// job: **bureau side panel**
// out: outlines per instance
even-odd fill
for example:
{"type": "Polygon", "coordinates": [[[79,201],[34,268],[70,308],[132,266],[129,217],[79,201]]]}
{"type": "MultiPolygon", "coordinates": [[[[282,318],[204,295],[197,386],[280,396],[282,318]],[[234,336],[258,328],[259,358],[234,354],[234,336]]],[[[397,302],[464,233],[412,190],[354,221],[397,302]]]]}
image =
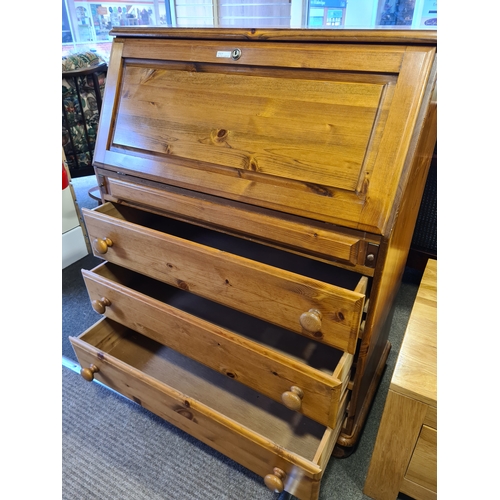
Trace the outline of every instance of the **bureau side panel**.
{"type": "MultiPolygon", "coordinates": [[[[420,133],[414,138],[416,142],[409,169],[409,177],[402,194],[402,203],[389,239],[382,243],[378,258],[377,268],[375,272],[368,313],[362,342],[360,347],[347,428],[341,436],[344,445],[349,446],[357,440],[376,388],[374,383],[379,369],[380,361],[386,349],[390,325],[390,313],[394,304],[394,300],[399,289],[407,258],[431,157],[436,141],[436,132],[437,108],[435,102],[429,105],[427,116],[421,119],[426,122],[421,124],[420,133]]],[[[427,90],[429,98],[434,85],[430,85],[427,90]]]]}

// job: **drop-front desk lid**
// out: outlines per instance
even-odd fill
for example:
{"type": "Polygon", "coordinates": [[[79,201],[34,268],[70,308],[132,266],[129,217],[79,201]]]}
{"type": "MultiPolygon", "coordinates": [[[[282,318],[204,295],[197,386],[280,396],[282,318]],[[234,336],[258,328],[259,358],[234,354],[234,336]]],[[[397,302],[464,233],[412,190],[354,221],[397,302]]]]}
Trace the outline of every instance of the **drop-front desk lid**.
{"type": "Polygon", "coordinates": [[[428,31],[270,30],[151,28],[115,28],[94,162],[95,166],[186,189],[377,234],[388,233],[404,190],[418,137],[424,123],[435,81],[436,34],[428,31]]]}

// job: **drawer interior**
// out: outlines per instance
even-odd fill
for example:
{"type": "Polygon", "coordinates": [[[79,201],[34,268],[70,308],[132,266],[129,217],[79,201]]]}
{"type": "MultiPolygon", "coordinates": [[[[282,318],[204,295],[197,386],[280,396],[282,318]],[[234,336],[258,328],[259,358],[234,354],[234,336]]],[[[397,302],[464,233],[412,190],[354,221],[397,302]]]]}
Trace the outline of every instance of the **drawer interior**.
{"type": "Polygon", "coordinates": [[[292,452],[312,461],[327,428],[247,387],[224,376],[152,340],[109,319],[100,322],[101,328],[93,328],[81,335],[80,339],[137,370],[224,415],[230,419],[292,452]]]}
{"type": "Polygon", "coordinates": [[[108,203],[96,210],[112,217],[197,243],[256,261],[349,290],[354,291],[358,285],[362,276],[358,273],[272,247],[192,224],[130,207],[108,203]]]}
{"type": "Polygon", "coordinates": [[[344,353],[340,350],[294,333],[288,330],[203,298],[114,264],[108,262],[95,268],[92,272],[106,279],[124,286],[166,304],[170,305],[209,322],[238,334],[252,341],[274,350],[331,376],[341,359],[344,353]]]}

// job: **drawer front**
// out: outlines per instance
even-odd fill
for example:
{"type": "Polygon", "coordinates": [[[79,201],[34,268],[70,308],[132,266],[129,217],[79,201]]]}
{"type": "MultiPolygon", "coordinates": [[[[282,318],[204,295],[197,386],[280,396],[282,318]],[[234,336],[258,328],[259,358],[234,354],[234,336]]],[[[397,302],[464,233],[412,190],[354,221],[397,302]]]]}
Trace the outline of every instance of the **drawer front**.
{"type": "MultiPolygon", "coordinates": [[[[114,263],[235,309],[353,354],[355,350],[365,298],[364,294],[343,288],[236,255],[123,220],[105,213],[83,209],[90,240],[93,244],[94,254],[114,263]]],[[[107,204],[100,209],[113,214],[113,205],[107,204]]]]}
{"type": "MultiPolygon", "coordinates": [[[[78,338],[70,338],[80,364],[88,380],[96,379],[237,462],[263,477],[272,473],[276,466],[286,474],[282,481],[285,489],[301,499],[309,499],[317,492],[323,471],[314,461],[321,455],[320,451],[333,445],[320,436],[307,446],[315,448],[317,440],[318,451],[311,450],[312,459],[305,458],[200,402],[194,397],[189,396],[184,389],[180,390],[107,353],[113,349],[120,351],[119,341],[114,332],[120,332],[120,325],[106,319],[99,322],[78,338]]],[[[336,440],[339,433],[326,432],[329,441],[336,440]]],[[[165,378],[171,376],[170,371],[166,370],[165,378]]]]}
{"type": "MultiPolygon", "coordinates": [[[[337,422],[341,398],[345,392],[353,356],[336,351],[329,356],[337,356],[337,366],[333,366],[329,375],[257,342],[197,317],[169,304],[152,298],[122,284],[125,278],[116,275],[128,271],[118,269],[110,270],[111,266],[104,264],[92,271],[82,270],[85,282],[93,307],[97,312],[122,324],[209,367],[230,378],[246,385],[326,426],[334,428],[337,422]]],[[[311,352],[321,345],[304,340],[302,350],[311,352]]],[[[146,280],[142,287],[151,289],[155,286],[146,280]]],[[[170,301],[175,303],[175,297],[170,301]]],[[[182,299],[177,299],[178,304],[182,299]]]]}
{"type": "Polygon", "coordinates": [[[247,203],[380,234],[386,229],[393,201],[398,195],[398,178],[404,173],[407,147],[429,100],[423,98],[423,88],[432,89],[435,48],[373,45],[236,42],[121,39],[114,42],[95,157],[97,166],[247,203]],[[242,51],[237,61],[219,54],[230,54],[235,47],[242,51]]]}
{"type": "Polygon", "coordinates": [[[424,425],[422,429],[405,476],[405,479],[413,482],[433,492],[437,492],[437,430],[424,425]]]}
{"type": "Polygon", "coordinates": [[[172,214],[174,218],[191,221],[207,227],[218,228],[231,233],[255,240],[259,240],[280,248],[289,249],[324,260],[342,265],[356,266],[362,274],[373,275],[380,238],[366,233],[347,229],[321,222],[286,215],[272,211],[206,195],[194,195],[192,191],[187,191],[171,187],[166,187],[152,181],[132,182],[115,177],[101,169],[101,183],[105,186],[103,190],[104,198],[110,201],[124,201],[141,206],[149,206],[172,214]]]}

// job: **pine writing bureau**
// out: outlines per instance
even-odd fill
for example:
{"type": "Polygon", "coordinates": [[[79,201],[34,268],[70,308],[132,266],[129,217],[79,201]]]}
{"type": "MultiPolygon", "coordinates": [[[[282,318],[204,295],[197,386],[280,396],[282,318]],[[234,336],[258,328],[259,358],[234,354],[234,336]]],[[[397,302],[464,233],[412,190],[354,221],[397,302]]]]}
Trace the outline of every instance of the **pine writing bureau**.
{"type": "Polygon", "coordinates": [[[389,353],[388,332],[393,301],[403,272],[436,135],[436,107],[431,98],[436,79],[436,33],[431,31],[361,31],[144,28],[113,28],[114,38],[94,160],[103,205],[83,213],[94,252],[104,263],[83,274],[92,305],[103,319],[71,341],[78,357],[83,379],[95,378],[262,476],[270,489],[290,492],[301,500],[318,498],[321,477],[334,448],[336,457],[353,452],[389,353]]]}

